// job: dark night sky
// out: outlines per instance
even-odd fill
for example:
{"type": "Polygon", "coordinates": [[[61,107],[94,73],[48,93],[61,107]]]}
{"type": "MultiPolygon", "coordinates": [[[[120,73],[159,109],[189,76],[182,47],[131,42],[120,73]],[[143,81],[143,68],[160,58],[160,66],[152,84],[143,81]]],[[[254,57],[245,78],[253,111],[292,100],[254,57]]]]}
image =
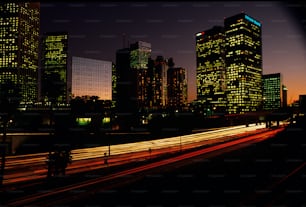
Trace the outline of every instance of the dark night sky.
{"type": "Polygon", "coordinates": [[[121,49],[125,45],[139,41],[149,42],[152,46],[152,59],[161,54],[166,58],[174,58],[175,66],[187,68],[188,74],[188,89],[190,101],[196,98],[196,83],[195,33],[209,29],[216,25],[223,26],[224,17],[230,17],[243,11],[262,23],[263,49],[263,74],[282,72],[284,84],[288,87],[288,101],[290,102],[298,99],[298,95],[306,93],[306,59],[305,40],[302,31],[297,22],[284,6],[279,1],[231,1],[227,2],[215,1],[191,2],[187,1],[151,2],[133,2],[91,1],[63,3],[49,1],[41,4],[41,32],[68,31],[71,37],[69,44],[71,55],[97,59],[115,62],[115,54],[117,49],[121,49]],[[127,38],[122,38],[125,33],[127,38]]]}

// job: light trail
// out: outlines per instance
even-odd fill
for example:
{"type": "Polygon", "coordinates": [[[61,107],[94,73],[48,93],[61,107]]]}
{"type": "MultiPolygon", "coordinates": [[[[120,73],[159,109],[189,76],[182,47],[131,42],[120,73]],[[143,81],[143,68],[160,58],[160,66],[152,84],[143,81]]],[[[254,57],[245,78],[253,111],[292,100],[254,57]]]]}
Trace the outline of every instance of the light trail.
{"type": "MultiPolygon", "coordinates": [[[[104,155],[104,152],[108,153],[110,147],[111,151],[111,155],[116,155],[134,152],[148,150],[149,148],[153,149],[157,149],[165,147],[169,147],[173,146],[182,145],[193,142],[197,142],[210,139],[216,139],[222,136],[229,136],[250,131],[266,128],[264,125],[257,125],[253,124],[248,127],[242,125],[221,129],[193,134],[153,140],[143,141],[131,143],[113,145],[109,146],[102,146],[86,148],[79,149],[75,149],[70,152],[73,157],[73,161],[100,157],[104,155]]],[[[7,169],[13,167],[17,165],[24,165],[29,164],[40,163],[45,162],[48,152],[43,153],[39,153],[22,155],[6,156],[7,161],[6,166],[7,169]]]]}
{"type": "MultiPolygon", "coordinates": [[[[243,134],[250,133],[254,133],[258,131],[268,130],[264,124],[258,125],[252,124],[247,127],[243,125],[204,132],[168,138],[153,140],[130,143],[107,146],[103,146],[71,150],[72,160],[72,164],[68,166],[67,171],[80,171],[80,167],[86,170],[95,168],[101,168],[104,153],[112,152],[110,156],[108,156],[109,163],[113,162],[124,163],[150,156],[156,156],[160,154],[167,153],[174,151],[189,149],[189,148],[206,145],[209,140],[212,143],[223,142],[232,139],[236,139],[243,134]],[[98,165],[85,160],[96,159],[102,159],[98,165]],[[80,163],[82,161],[90,163],[84,168],[84,162],[80,163]],[[149,149],[151,150],[149,155],[149,149]]],[[[38,154],[33,154],[13,156],[7,156],[6,174],[4,176],[4,184],[7,183],[17,182],[26,179],[35,179],[45,177],[47,172],[46,165],[46,158],[49,153],[36,153],[38,154]],[[24,173],[19,173],[21,171],[24,173]]]]}
{"type": "Polygon", "coordinates": [[[247,144],[256,143],[274,136],[276,134],[285,128],[279,128],[271,131],[267,131],[262,134],[257,134],[238,139],[214,146],[190,152],[166,159],[147,164],[140,166],[128,169],[108,175],[96,178],[67,186],[56,188],[58,189],[47,192],[38,193],[10,202],[8,206],[22,206],[30,204],[33,205],[37,205],[44,204],[44,206],[51,206],[58,205],[59,201],[64,203],[69,201],[76,200],[82,196],[82,195],[77,196],[73,195],[74,196],[63,194],[71,191],[75,191],[79,190],[88,194],[91,192],[87,190],[83,191],[79,189],[90,187],[94,185],[99,185],[102,189],[108,188],[100,185],[107,181],[114,180],[121,177],[127,176],[133,174],[140,173],[139,176],[143,176],[145,171],[171,164],[191,158],[212,152],[232,147],[238,146],[244,143],[247,144]],[[55,199],[51,196],[60,196],[55,199]]]}

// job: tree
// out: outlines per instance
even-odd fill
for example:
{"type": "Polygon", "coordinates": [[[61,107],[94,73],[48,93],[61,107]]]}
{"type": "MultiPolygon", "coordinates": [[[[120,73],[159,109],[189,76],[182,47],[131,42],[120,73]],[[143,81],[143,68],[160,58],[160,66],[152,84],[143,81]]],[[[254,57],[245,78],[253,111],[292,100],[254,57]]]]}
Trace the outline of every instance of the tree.
{"type": "Polygon", "coordinates": [[[65,177],[67,165],[72,163],[71,149],[64,147],[57,146],[54,151],[55,152],[50,152],[47,157],[47,164],[48,170],[47,177],[50,178],[53,176],[57,176],[61,174],[65,177]]]}
{"type": "Polygon", "coordinates": [[[2,142],[3,144],[1,148],[1,158],[0,179],[0,185],[2,185],[5,166],[5,158],[7,149],[6,142],[6,138],[7,128],[14,118],[14,114],[15,114],[22,98],[21,94],[20,85],[15,83],[11,80],[8,79],[3,81],[0,84],[0,114],[1,112],[0,121],[3,132],[3,137],[2,142]]]}

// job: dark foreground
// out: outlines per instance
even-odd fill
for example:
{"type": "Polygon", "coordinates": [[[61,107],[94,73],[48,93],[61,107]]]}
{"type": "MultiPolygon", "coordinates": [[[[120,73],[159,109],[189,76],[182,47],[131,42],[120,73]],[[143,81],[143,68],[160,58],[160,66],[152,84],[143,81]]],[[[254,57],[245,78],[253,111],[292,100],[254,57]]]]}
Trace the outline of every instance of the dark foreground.
{"type": "Polygon", "coordinates": [[[187,165],[183,167],[158,169],[146,175],[144,179],[134,182],[114,187],[108,190],[101,190],[97,189],[95,193],[84,199],[70,202],[68,206],[141,206],[159,207],[164,206],[235,206],[306,206],[306,194],[305,190],[306,178],[306,169],[305,165],[306,153],[306,140],[305,131],[298,128],[289,128],[285,131],[274,138],[235,151],[229,152],[213,157],[199,157],[193,160],[187,165]]]}

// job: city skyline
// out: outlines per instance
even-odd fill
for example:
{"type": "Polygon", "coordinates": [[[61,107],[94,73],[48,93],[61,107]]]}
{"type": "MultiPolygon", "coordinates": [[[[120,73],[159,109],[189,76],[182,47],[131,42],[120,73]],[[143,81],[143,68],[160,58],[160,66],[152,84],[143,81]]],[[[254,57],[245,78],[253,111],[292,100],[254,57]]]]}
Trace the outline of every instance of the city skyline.
{"type": "Polygon", "coordinates": [[[117,50],[137,41],[144,41],[152,44],[152,58],[161,55],[167,58],[173,57],[176,66],[186,68],[188,72],[188,85],[189,101],[195,100],[196,96],[195,73],[196,69],[195,46],[195,34],[213,27],[222,25],[224,18],[237,14],[243,11],[262,23],[263,51],[263,74],[282,73],[284,82],[288,89],[288,104],[298,99],[300,95],[306,93],[304,84],[306,77],[303,70],[305,66],[305,51],[303,35],[296,22],[280,2],[234,2],[206,2],[156,2],[132,2],[128,3],[120,2],[100,2],[55,3],[51,2],[41,3],[41,33],[46,32],[67,30],[71,36],[70,46],[71,56],[78,56],[101,59],[115,62],[115,55],[117,50]]]}

